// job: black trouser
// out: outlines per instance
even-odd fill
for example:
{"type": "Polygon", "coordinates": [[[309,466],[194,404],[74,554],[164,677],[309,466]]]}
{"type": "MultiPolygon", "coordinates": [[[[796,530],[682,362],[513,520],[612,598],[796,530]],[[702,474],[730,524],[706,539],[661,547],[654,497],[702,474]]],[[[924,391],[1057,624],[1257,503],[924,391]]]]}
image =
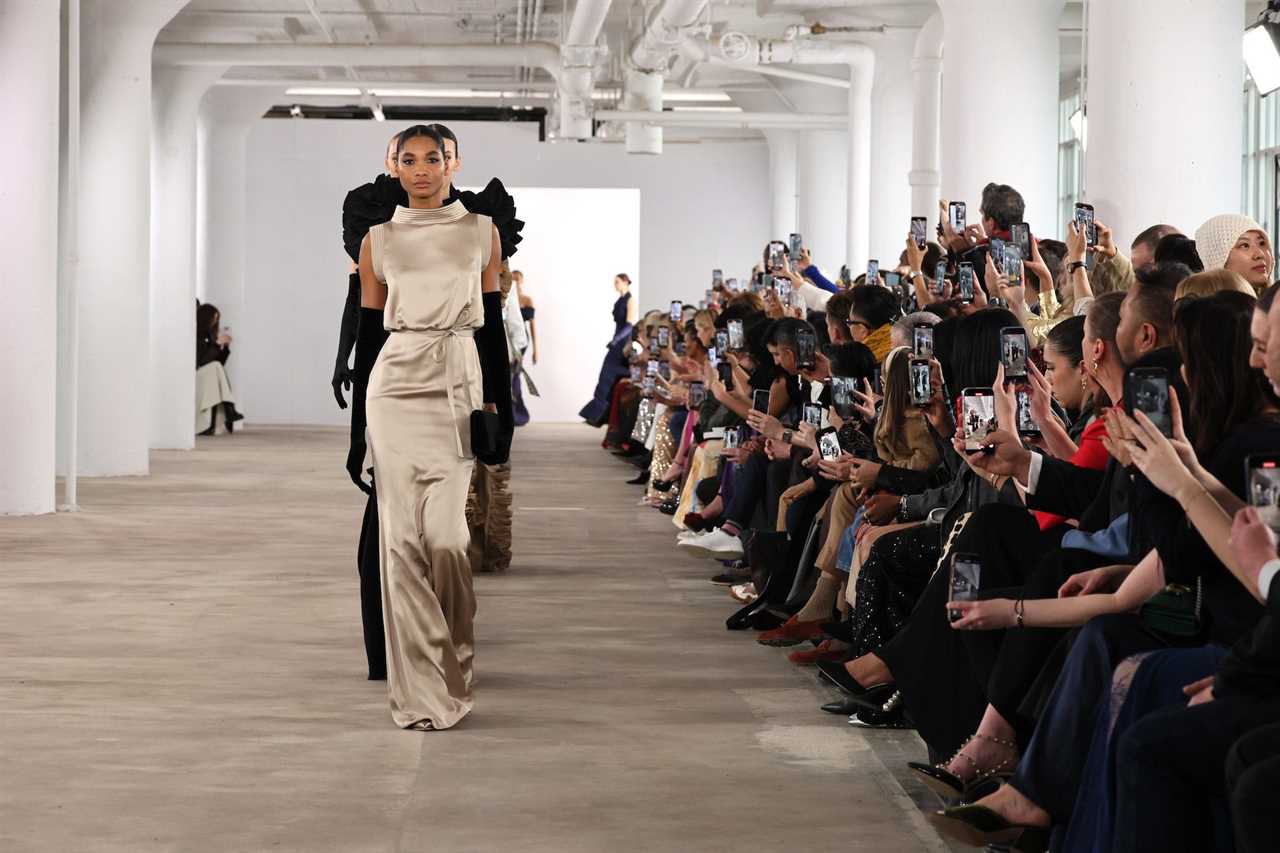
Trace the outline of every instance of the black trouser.
{"type": "MultiPolygon", "coordinates": [[[[1136,722],[1120,739],[1116,772],[1116,807],[1114,851],[1128,853],[1156,850],[1169,853],[1231,849],[1231,827],[1227,804],[1224,766],[1234,743],[1256,727],[1280,719],[1280,701],[1264,701],[1242,696],[1230,696],[1195,706],[1182,705],[1159,710],[1136,722]]],[[[1276,826],[1275,781],[1265,790],[1261,813],[1248,804],[1239,812],[1248,835],[1250,824],[1276,826]]],[[[1253,757],[1265,754],[1280,755],[1280,728],[1273,727],[1272,735],[1263,730],[1256,743],[1245,743],[1243,749],[1253,757]]],[[[1266,850],[1275,850],[1280,837],[1263,835],[1266,850]]]]}
{"type": "Polygon", "coordinates": [[[1274,721],[1280,714],[1272,699],[1271,718],[1273,722],[1252,730],[1238,740],[1229,753],[1226,766],[1226,783],[1233,815],[1236,847],[1241,853],[1259,853],[1276,850],[1280,843],[1280,811],[1276,807],[1275,796],[1280,789],[1280,724],[1274,721]]]}
{"type": "Polygon", "coordinates": [[[386,670],[385,633],[381,598],[379,530],[376,491],[371,489],[364,514],[357,554],[357,566],[360,584],[361,611],[369,680],[386,680],[386,670]]]}
{"type": "MultiPolygon", "coordinates": [[[[735,466],[732,496],[725,514],[726,521],[733,522],[741,529],[749,527],[756,508],[762,500],[766,486],[769,461],[763,453],[750,454],[741,464],[735,466]]],[[[776,517],[776,505],[772,517],[776,517]]]]}

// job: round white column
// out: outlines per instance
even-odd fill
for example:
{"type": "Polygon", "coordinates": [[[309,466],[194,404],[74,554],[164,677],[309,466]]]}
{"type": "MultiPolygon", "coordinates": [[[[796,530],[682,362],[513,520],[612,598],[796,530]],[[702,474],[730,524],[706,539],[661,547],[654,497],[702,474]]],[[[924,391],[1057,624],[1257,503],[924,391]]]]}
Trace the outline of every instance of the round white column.
{"type": "Polygon", "coordinates": [[[194,344],[195,332],[196,124],[201,97],[226,68],[201,66],[159,66],[153,69],[153,115],[151,177],[150,374],[150,447],[186,449],[194,447],[194,344]]]}
{"type": "Polygon", "coordinates": [[[5,259],[4,310],[0,315],[0,383],[7,404],[0,418],[0,514],[51,513],[55,508],[58,201],[59,193],[60,5],[42,0],[12,0],[0,5],[0,78],[8,82],[0,91],[0,112],[7,122],[0,143],[0,253],[5,259]]]}
{"type": "Polygon", "coordinates": [[[935,12],[918,33],[911,65],[913,82],[912,167],[909,177],[911,188],[911,210],[913,216],[925,216],[932,222],[936,217],[937,202],[940,197],[941,174],[939,136],[942,90],[943,58],[943,25],[941,14],[935,12]]]}
{"type": "Polygon", "coordinates": [[[1149,225],[1168,222],[1189,234],[1209,216],[1240,210],[1240,191],[1243,63],[1240,39],[1245,25],[1244,4],[1235,0],[1181,0],[1174,11],[1162,0],[1112,0],[1089,3],[1087,102],[1086,198],[1095,205],[1097,218],[1112,228],[1123,251],[1149,225]]]}
{"type": "Polygon", "coordinates": [[[848,254],[847,210],[845,192],[848,185],[848,133],[839,130],[800,131],[798,137],[799,172],[798,179],[799,199],[798,208],[799,230],[819,269],[829,278],[834,279],[841,266],[849,261],[848,254]]]}
{"type": "Polygon", "coordinates": [[[769,159],[771,214],[771,230],[770,239],[786,240],[790,233],[797,231],[797,151],[798,145],[797,132],[793,130],[765,130],[764,134],[768,145],[769,159]]]}
{"type": "Polygon", "coordinates": [[[913,110],[912,56],[917,34],[909,30],[891,30],[872,45],[875,56],[875,79],[872,96],[871,151],[870,161],[869,254],[881,259],[896,258],[903,248],[913,212],[909,176],[912,166],[913,110]]]}
{"type": "MultiPolygon", "coordinates": [[[[969,222],[977,222],[981,191],[989,181],[1012,185],[1026,200],[1026,219],[1035,233],[1056,233],[1059,81],[1059,23],[1065,0],[938,0],[944,17],[946,49],[941,132],[942,196],[969,204],[969,222]]],[[[1145,27],[1127,33],[1134,40],[1144,36],[1145,27]]]]}
{"type": "MultiPolygon", "coordinates": [[[[197,128],[196,296],[200,301],[214,304],[221,313],[222,321],[244,345],[247,329],[245,282],[246,141],[249,131],[278,96],[275,92],[215,86],[204,97],[200,105],[197,128]]],[[[237,344],[233,344],[233,356],[228,362],[227,371],[235,394],[250,418],[253,411],[243,404],[248,394],[247,378],[240,368],[244,360],[234,355],[237,344]]]]}

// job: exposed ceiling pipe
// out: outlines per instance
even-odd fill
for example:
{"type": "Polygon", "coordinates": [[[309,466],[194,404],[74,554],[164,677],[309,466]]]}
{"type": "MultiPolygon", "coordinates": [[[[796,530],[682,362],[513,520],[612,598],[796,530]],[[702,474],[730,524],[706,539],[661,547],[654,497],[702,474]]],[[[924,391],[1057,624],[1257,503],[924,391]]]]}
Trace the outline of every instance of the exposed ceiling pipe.
{"type": "Polygon", "coordinates": [[[908,176],[912,197],[912,216],[930,216],[940,194],[940,117],[942,89],[944,27],[941,12],[935,12],[926,22],[917,36],[912,61],[913,95],[912,167],[908,176]]]}
{"type": "Polygon", "coordinates": [[[869,244],[871,137],[871,95],[874,78],[874,53],[866,44],[804,40],[760,40],[738,33],[727,33],[719,41],[725,57],[747,67],[777,63],[845,65],[850,69],[847,123],[849,142],[849,183],[847,195],[848,260],[854,269],[864,266],[868,258],[869,244]]]}
{"type": "Polygon", "coordinates": [[[560,137],[568,139],[589,139],[592,134],[592,119],[594,79],[594,70],[597,64],[607,56],[607,47],[597,46],[612,0],[577,0],[561,54],[560,137]]]}
{"type": "MultiPolygon", "coordinates": [[[[661,112],[663,80],[669,69],[671,59],[678,51],[680,43],[689,36],[688,30],[695,24],[708,0],[665,0],[631,48],[629,66],[625,74],[624,109],[646,112],[661,112]]],[[[662,151],[662,130],[660,126],[629,123],[626,130],[627,152],[658,154],[662,151]]]]}
{"type": "Polygon", "coordinates": [[[666,111],[600,110],[595,115],[601,121],[641,122],[658,125],[679,126],[773,127],[842,129],[848,124],[843,115],[776,112],[700,112],[696,110],[680,112],[666,111]]]}
{"type": "Polygon", "coordinates": [[[762,75],[846,89],[850,87],[849,79],[766,65],[745,65],[725,59],[720,53],[708,40],[700,38],[691,38],[680,42],[679,51],[684,58],[696,63],[704,63],[746,71],[762,75]]]}

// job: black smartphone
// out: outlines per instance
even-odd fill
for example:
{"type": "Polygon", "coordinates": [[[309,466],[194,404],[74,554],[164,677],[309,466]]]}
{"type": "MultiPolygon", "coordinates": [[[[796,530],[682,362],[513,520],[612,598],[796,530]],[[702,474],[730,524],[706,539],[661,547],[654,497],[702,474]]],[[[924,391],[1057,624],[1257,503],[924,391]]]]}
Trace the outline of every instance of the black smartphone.
{"type": "MultiPolygon", "coordinates": [[[[970,601],[977,600],[979,591],[981,564],[979,554],[957,552],[952,554],[952,562],[950,576],[950,601],[970,601]]],[[[951,622],[957,621],[963,616],[959,611],[949,610],[948,615],[951,622]]]]}
{"type": "Polygon", "coordinates": [[[639,364],[632,364],[630,367],[630,380],[633,384],[637,384],[641,383],[643,379],[644,370],[639,364]]]}
{"type": "Polygon", "coordinates": [[[802,246],[802,236],[798,233],[791,233],[789,236],[789,248],[791,259],[798,264],[802,246]]]}
{"type": "Polygon", "coordinates": [[[683,303],[677,300],[670,303],[670,319],[673,324],[678,324],[682,321],[683,307],[683,303]]]}
{"type": "Polygon", "coordinates": [[[660,349],[669,347],[671,339],[670,332],[670,328],[666,326],[662,326],[658,328],[657,341],[658,348],[660,349]]]}
{"type": "Polygon", "coordinates": [[[927,221],[926,217],[912,216],[910,226],[910,233],[916,244],[919,249],[924,249],[927,244],[926,230],[927,226],[927,221]]]}
{"type": "Polygon", "coordinates": [[[767,272],[762,274],[761,279],[761,287],[762,291],[766,291],[774,287],[774,281],[775,277],[770,273],[767,272]]]}
{"type": "Polygon", "coordinates": [[[821,457],[825,460],[833,460],[838,458],[842,452],[837,432],[833,427],[818,434],[818,444],[821,457]]]}
{"type": "Polygon", "coordinates": [[[688,390],[687,405],[689,409],[697,409],[702,405],[705,399],[705,387],[702,382],[696,381],[691,383],[688,390]]]}
{"type": "Polygon", "coordinates": [[[803,407],[803,420],[812,426],[816,429],[821,429],[822,421],[822,410],[820,406],[810,403],[806,403],[803,407]]]}
{"type": "Polygon", "coordinates": [[[920,406],[927,405],[931,398],[931,368],[930,361],[926,358],[912,357],[910,361],[911,402],[915,405],[920,406]]]}
{"type": "Polygon", "coordinates": [[[767,259],[767,265],[769,270],[781,269],[784,264],[784,246],[780,243],[774,242],[769,244],[767,259]]]}
{"type": "Polygon", "coordinates": [[[945,290],[947,266],[947,262],[939,260],[935,266],[932,292],[934,296],[940,297],[944,294],[945,290]]]}
{"type": "Polygon", "coordinates": [[[925,323],[918,323],[913,326],[913,354],[918,357],[928,359],[932,357],[934,352],[933,329],[932,325],[925,323]]]}
{"type": "Polygon", "coordinates": [[[1002,269],[1008,280],[1010,286],[1022,286],[1024,282],[1024,262],[1020,252],[1016,245],[1011,243],[1005,245],[1005,253],[1002,269]]]}
{"type": "Polygon", "coordinates": [[[753,392],[752,399],[753,403],[752,408],[759,412],[767,414],[769,409],[769,401],[770,391],[763,389],[758,389],[753,392]]]}
{"type": "Polygon", "coordinates": [[[652,355],[657,355],[659,351],[659,339],[656,337],[649,339],[648,352],[652,355]]]}
{"type": "Polygon", "coordinates": [[[881,378],[882,368],[877,364],[872,370],[871,383],[872,390],[878,393],[882,392],[881,378]]]}
{"type": "Polygon", "coordinates": [[[741,350],[745,347],[743,325],[741,320],[730,320],[727,324],[727,349],[736,351],[741,350]]]}
{"type": "Polygon", "coordinates": [[[642,389],[642,395],[646,397],[651,397],[654,395],[656,387],[656,379],[652,376],[646,376],[643,382],[642,389]]]}
{"type": "Polygon", "coordinates": [[[729,348],[729,335],[728,330],[716,330],[716,349],[722,353],[727,352],[729,348]]]}
{"type": "Polygon", "coordinates": [[[717,349],[715,346],[707,347],[707,361],[714,369],[719,363],[719,354],[717,349]]]}
{"type": "Polygon", "coordinates": [[[785,308],[790,304],[792,292],[792,285],[789,279],[779,277],[775,279],[775,286],[780,301],[785,308]]]}
{"type": "Polygon", "coordinates": [[[959,264],[957,272],[957,297],[961,302],[968,303],[973,302],[975,290],[973,263],[965,261],[959,264]]]}
{"type": "Polygon", "coordinates": [[[733,386],[732,373],[732,366],[726,361],[722,361],[717,366],[717,372],[720,380],[725,386],[726,390],[732,390],[733,386]]]}
{"type": "Polygon", "coordinates": [[[674,349],[675,354],[682,357],[685,355],[686,347],[685,343],[683,339],[675,340],[674,349]]]}
{"type": "Polygon", "coordinates": [[[1024,378],[1027,374],[1028,340],[1025,328],[1019,326],[1003,327],[1000,332],[1001,348],[1001,358],[1006,379],[1024,378]]]}
{"type": "Polygon", "coordinates": [[[962,234],[967,226],[966,217],[966,204],[962,201],[954,201],[949,203],[948,215],[950,224],[952,229],[957,235],[962,234]]]}
{"type": "Polygon", "coordinates": [[[1039,437],[1042,433],[1031,412],[1030,395],[1026,389],[1020,389],[1015,392],[1016,406],[1016,421],[1018,434],[1023,437],[1039,437]]]}
{"type": "Polygon", "coordinates": [[[712,269],[712,280],[713,288],[720,287],[724,281],[722,269],[712,269]]]}
{"type": "Polygon", "coordinates": [[[839,417],[843,419],[850,419],[855,415],[855,408],[853,391],[856,380],[851,377],[833,377],[831,381],[831,391],[832,405],[839,417]]]}
{"type": "Polygon", "coordinates": [[[660,362],[656,360],[648,360],[645,373],[646,377],[653,377],[658,375],[660,362]]]}
{"type": "Polygon", "coordinates": [[[738,427],[727,427],[725,433],[723,449],[735,449],[739,447],[741,437],[738,427]]]}
{"type": "Polygon", "coordinates": [[[1011,242],[1018,250],[1022,259],[1027,260],[1031,259],[1031,235],[1029,224],[1025,222],[1014,223],[1010,226],[1011,242]]]}
{"type": "Polygon", "coordinates": [[[889,271],[882,274],[883,283],[885,287],[892,289],[899,287],[901,284],[901,275],[894,271],[889,271]]]}
{"type": "Polygon", "coordinates": [[[873,284],[877,283],[879,272],[879,261],[876,259],[870,259],[868,262],[866,274],[866,284],[873,284]]]}
{"type": "Polygon", "coordinates": [[[970,387],[962,390],[961,401],[960,422],[965,435],[964,444],[966,451],[971,452],[980,451],[985,443],[988,435],[998,429],[995,411],[993,390],[988,387],[970,387]]]}
{"type": "Polygon", "coordinates": [[[1085,203],[1075,203],[1074,219],[1078,226],[1085,229],[1086,243],[1088,249],[1097,246],[1097,230],[1095,222],[1095,211],[1093,205],[1085,203]]]}
{"type": "Polygon", "coordinates": [[[1124,392],[1125,407],[1131,416],[1137,411],[1141,411],[1147,415],[1162,434],[1168,437],[1172,437],[1172,415],[1170,405],[1168,372],[1164,368],[1151,367],[1147,368],[1131,368],[1125,373],[1124,392]]]}
{"type": "Polygon", "coordinates": [[[671,370],[670,365],[666,362],[661,362],[659,365],[659,375],[663,379],[669,382],[671,378],[671,370]]]}
{"type": "Polygon", "coordinates": [[[1280,535],[1280,453],[1264,453],[1247,455],[1245,462],[1249,504],[1257,509],[1262,519],[1273,531],[1280,535]]]}
{"type": "Polygon", "coordinates": [[[989,241],[988,248],[988,252],[997,271],[1003,272],[1006,255],[1006,243],[1003,239],[996,237],[992,237],[989,241]]]}
{"type": "Polygon", "coordinates": [[[797,359],[798,368],[810,369],[816,367],[816,337],[813,331],[803,328],[796,331],[797,359]]]}

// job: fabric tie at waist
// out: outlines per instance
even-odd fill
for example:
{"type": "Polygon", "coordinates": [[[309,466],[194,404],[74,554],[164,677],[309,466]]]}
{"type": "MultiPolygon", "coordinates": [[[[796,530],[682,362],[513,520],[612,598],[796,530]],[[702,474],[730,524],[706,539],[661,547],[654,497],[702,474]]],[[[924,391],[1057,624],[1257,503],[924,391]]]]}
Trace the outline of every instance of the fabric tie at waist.
{"type": "MultiPolygon", "coordinates": [[[[433,352],[434,361],[444,363],[446,396],[450,410],[454,415],[454,429],[456,449],[459,457],[465,458],[461,434],[458,428],[457,410],[454,393],[453,359],[446,357],[444,353],[445,348],[439,345],[441,341],[455,342],[465,338],[474,338],[475,329],[468,327],[460,327],[444,330],[423,330],[406,328],[390,329],[392,334],[407,334],[426,337],[429,341],[428,350],[433,352]]],[[[469,407],[467,414],[469,424],[470,412],[478,408],[472,396],[471,383],[467,381],[469,407]]]]}

